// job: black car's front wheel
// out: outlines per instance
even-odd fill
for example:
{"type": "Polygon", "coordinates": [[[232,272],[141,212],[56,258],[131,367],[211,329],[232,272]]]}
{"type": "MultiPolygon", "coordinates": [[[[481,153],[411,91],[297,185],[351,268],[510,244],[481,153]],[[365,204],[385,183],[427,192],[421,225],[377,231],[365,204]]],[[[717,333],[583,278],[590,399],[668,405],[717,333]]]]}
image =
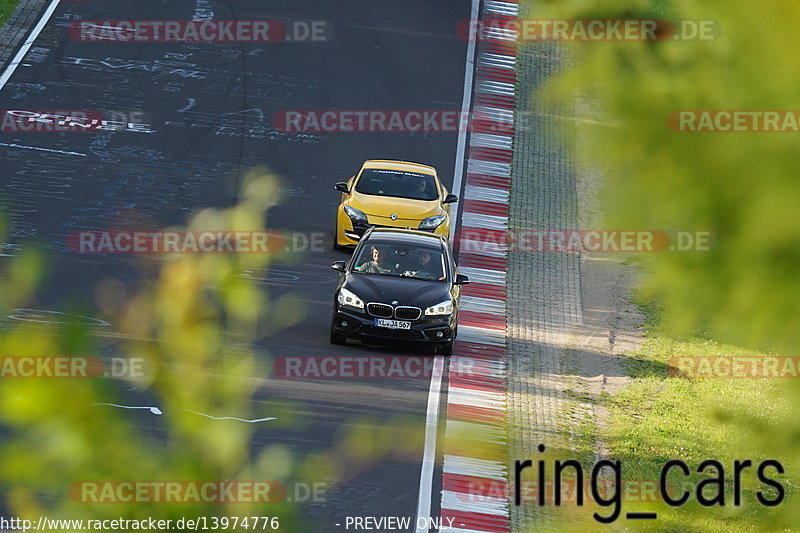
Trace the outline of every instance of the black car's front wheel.
{"type": "Polygon", "coordinates": [[[437,345],[435,349],[435,354],[448,356],[452,355],[453,351],[453,345],[455,344],[451,341],[446,343],[437,345]]]}
{"type": "Polygon", "coordinates": [[[336,345],[342,345],[346,344],[346,337],[338,333],[334,330],[332,325],[331,325],[329,337],[330,343],[336,345]]]}

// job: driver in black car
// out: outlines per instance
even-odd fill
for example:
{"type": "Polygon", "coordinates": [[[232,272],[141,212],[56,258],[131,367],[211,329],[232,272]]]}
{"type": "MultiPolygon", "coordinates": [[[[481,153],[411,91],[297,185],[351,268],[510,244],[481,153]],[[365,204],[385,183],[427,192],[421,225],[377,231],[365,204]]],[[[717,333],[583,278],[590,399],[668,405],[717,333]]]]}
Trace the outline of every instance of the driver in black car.
{"type": "Polygon", "coordinates": [[[417,262],[410,269],[406,271],[405,275],[425,279],[430,279],[441,280],[445,278],[442,275],[440,266],[433,259],[432,254],[428,251],[423,250],[417,254],[416,258],[417,262]]]}

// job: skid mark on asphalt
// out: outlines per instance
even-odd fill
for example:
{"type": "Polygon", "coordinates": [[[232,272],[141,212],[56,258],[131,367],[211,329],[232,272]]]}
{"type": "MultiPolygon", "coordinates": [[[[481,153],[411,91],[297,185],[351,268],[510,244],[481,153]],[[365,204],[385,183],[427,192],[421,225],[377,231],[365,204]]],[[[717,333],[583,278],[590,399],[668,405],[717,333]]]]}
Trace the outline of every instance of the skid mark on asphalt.
{"type": "Polygon", "coordinates": [[[147,410],[155,415],[162,415],[163,413],[160,409],[156,407],[140,406],[128,406],[109,403],[97,403],[93,406],[109,406],[119,408],[135,410],[147,410]]]}
{"type": "Polygon", "coordinates": [[[12,310],[13,314],[7,315],[7,318],[15,320],[33,322],[55,324],[79,324],[109,327],[111,324],[103,320],[86,316],[57,311],[28,309],[26,308],[17,308],[12,310]]]}
{"type": "Polygon", "coordinates": [[[193,108],[196,103],[196,99],[194,98],[188,98],[188,104],[183,108],[178,110],[178,112],[185,112],[193,108]]]}
{"type": "Polygon", "coordinates": [[[334,283],[338,280],[330,276],[326,276],[319,274],[311,274],[304,272],[276,269],[262,269],[256,270],[248,269],[237,271],[240,276],[263,283],[274,284],[327,284],[334,283]]]}
{"type": "Polygon", "coordinates": [[[256,423],[274,420],[278,419],[274,417],[269,417],[254,419],[246,419],[235,417],[225,416],[221,417],[217,417],[203,413],[187,409],[183,409],[181,410],[189,412],[215,420],[231,420],[244,422],[249,423],[256,423]]]}
{"type": "Polygon", "coordinates": [[[22,149],[40,151],[44,152],[61,154],[66,155],[71,155],[83,157],[87,157],[87,154],[82,153],[63,150],[59,150],[40,147],[24,145],[20,145],[15,143],[0,143],[0,146],[22,149]]]}
{"type": "Polygon", "coordinates": [[[213,9],[209,0],[196,0],[193,21],[206,21],[213,20],[215,16],[213,9]]]}
{"type": "MultiPolygon", "coordinates": [[[[215,420],[227,420],[238,421],[248,423],[257,423],[275,420],[278,419],[274,417],[269,417],[253,419],[248,419],[226,416],[218,417],[195,411],[187,409],[182,409],[180,410],[185,411],[215,420]]],[[[129,406],[110,403],[97,403],[91,405],[98,406],[108,406],[118,408],[134,410],[146,410],[155,415],[161,415],[164,413],[158,407],[150,406],[129,406]]]]}

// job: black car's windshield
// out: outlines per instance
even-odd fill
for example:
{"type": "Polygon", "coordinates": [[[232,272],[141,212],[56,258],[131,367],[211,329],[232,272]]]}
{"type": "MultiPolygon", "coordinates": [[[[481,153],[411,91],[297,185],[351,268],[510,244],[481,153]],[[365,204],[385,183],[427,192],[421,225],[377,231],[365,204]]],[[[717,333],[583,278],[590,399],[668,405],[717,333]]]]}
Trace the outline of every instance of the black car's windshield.
{"type": "Polygon", "coordinates": [[[355,190],[362,194],[385,196],[431,201],[438,199],[438,193],[434,176],[427,174],[385,169],[370,169],[363,170],[356,186],[355,190]]]}
{"type": "Polygon", "coordinates": [[[365,274],[396,276],[435,281],[441,281],[446,279],[445,261],[444,254],[439,250],[432,248],[421,248],[403,245],[385,245],[381,244],[371,245],[363,246],[355,263],[354,271],[365,274]]]}

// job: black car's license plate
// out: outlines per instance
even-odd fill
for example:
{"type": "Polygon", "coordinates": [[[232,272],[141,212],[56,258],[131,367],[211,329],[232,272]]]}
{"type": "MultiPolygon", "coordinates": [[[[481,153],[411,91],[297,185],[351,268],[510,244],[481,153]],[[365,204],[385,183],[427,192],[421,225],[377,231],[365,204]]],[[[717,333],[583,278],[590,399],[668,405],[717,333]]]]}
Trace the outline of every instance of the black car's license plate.
{"type": "Polygon", "coordinates": [[[402,321],[398,320],[384,319],[376,318],[374,324],[375,326],[387,328],[392,329],[400,329],[411,330],[411,321],[402,321]]]}

